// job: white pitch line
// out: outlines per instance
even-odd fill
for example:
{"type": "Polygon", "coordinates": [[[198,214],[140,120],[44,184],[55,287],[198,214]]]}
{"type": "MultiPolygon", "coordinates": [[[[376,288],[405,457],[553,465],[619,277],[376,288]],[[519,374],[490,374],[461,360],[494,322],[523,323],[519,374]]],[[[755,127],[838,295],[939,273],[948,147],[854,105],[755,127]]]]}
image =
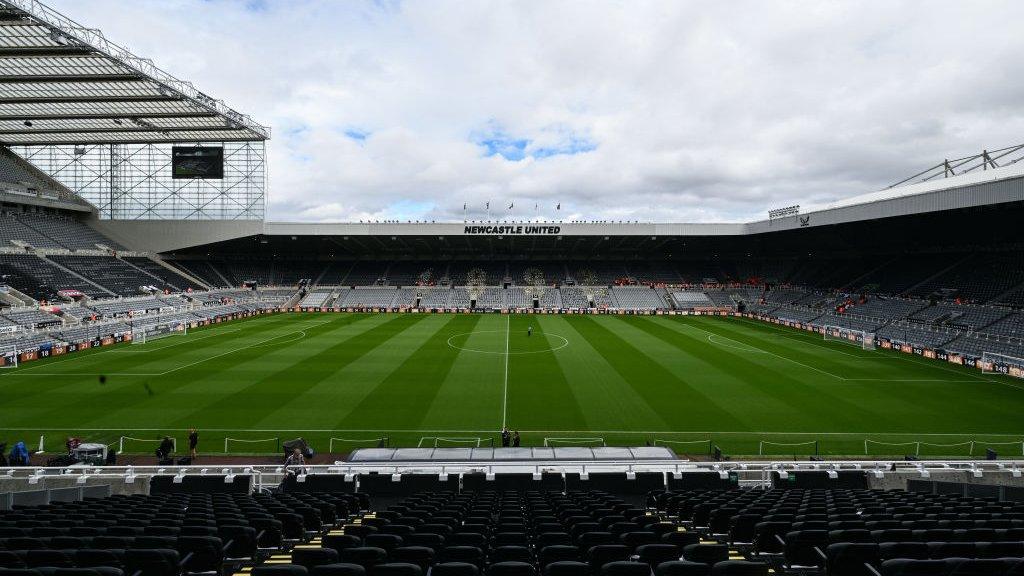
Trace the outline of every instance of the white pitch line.
{"type": "Polygon", "coordinates": [[[503,401],[502,430],[505,429],[507,422],[507,408],[508,386],[508,373],[510,336],[510,315],[506,315],[507,322],[506,327],[506,342],[505,351],[504,374],[503,401]]]}
{"type": "MultiPolygon", "coordinates": [[[[1022,438],[1024,434],[1019,433],[925,433],[903,432],[796,432],[774,431],[676,431],[662,430],[646,431],[624,430],[523,430],[520,432],[533,434],[548,433],[600,434],[657,434],[754,435],[825,436],[909,436],[932,437],[995,437],[1022,438]]],[[[254,433],[291,432],[330,433],[338,432],[395,433],[472,433],[476,432],[497,433],[501,430],[464,430],[415,429],[246,429],[200,428],[200,432],[250,432],[254,433]]],[[[185,428],[81,428],[65,426],[43,426],[30,428],[0,428],[7,431],[75,430],[86,432],[104,432],[189,431],[185,428]]]]}
{"type": "MultiPolygon", "coordinates": [[[[168,374],[227,355],[251,348],[255,348],[280,338],[301,332],[304,333],[304,330],[333,322],[333,319],[308,326],[304,329],[285,333],[239,348],[231,350],[203,359],[176,367],[161,373],[158,375],[164,375],[168,374]]],[[[290,340],[285,343],[297,341],[298,340],[290,340]]]]}
{"type": "Polygon", "coordinates": [[[691,326],[708,334],[731,340],[740,344],[746,345],[778,358],[804,367],[830,376],[837,379],[844,381],[848,379],[830,372],[798,361],[775,353],[749,343],[736,340],[718,333],[707,330],[691,324],[691,326]]]}

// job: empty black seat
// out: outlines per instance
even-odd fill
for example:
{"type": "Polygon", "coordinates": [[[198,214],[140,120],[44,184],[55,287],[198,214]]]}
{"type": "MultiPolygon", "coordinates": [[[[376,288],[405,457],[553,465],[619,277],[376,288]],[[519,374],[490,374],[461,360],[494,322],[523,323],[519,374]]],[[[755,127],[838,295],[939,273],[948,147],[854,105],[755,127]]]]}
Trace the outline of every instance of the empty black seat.
{"type": "Polygon", "coordinates": [[[765,563],[740,560],[727,560],[713,565],[711,572],[711,576],[767,576],[769,573],[769,566],[765,563]]]}
{"type": "Polygon", "coordinates": [[[658,565],[655,569],[656,576],[706,576],[710,574],[711,566],[705,563],[680,560],[676,561],[664,562],[658,565]]]}
{"type": "Polygon", "coordinates": [[[352,563],[360,565],[368,570],[377,564],[387,561],[387,552],[381,548],[371,547],[354,547],[343,549],[340,554],[340,560],[345,563],[352,563]]]}
{"type": "Polygon", "coordinates": [[[533,565],[522,562],[499,562],[489,566],[487,572],[488,576],[536,576],[536,571],[533,565]]]}
{"type": "Polygon", "coordinates": [[[431,576],[479,576],[479,566],[475,564],[463,562],[443,562],[434,565],[431,570],[431,576]]]}
{"type": "Polygon", "coordinates": [[[265,564],[254,567],[251,573],[254,576],[307,576],[308,572],[306,568],[301,566],[290,564],[267,565],[265,564]]]}
{"type": "Polygon", "coordinates": [[[647,564],[642,562],[626,561],[615,561],[602,565],[600,572],[601,576],[650,576],[651,572],[651,567],[647,564]]]}
{"type": "Polygon", "coordinates": [[[682,556],[679,548],[673,545],[667,544],[646,544],[638,547],[635,551],[639,560],[648,564],[652,569],[663,562],[679,560],[682,556]]]}
{"type": "Polygon", "coordinates": [[[367,573],[365,568],[357,564],[345,563],[335,563],[331,564],[326,564],[315,566],[310,572],[311,576],[366,576],[367,573]]]}
{"type": "Polygon", "coordinates": [[[320,565],[334,564],[339,562],[339,553],[335,549],[322,547],[318,548],[303,548],[297,547],[292,550],[291,555],[292,563],[304,567],[308,570],[320,565]]]}
{"type": "Polygon", "coordinates": [[[543,576],[590,576],[590,567],[585,563],[577,561],[556,561],[548,564],[543,567],[543,576]]]}
{"type": "Polygon", "coordinates": [[[387,563],[381,563],[374,566],[370,569],[370,576],[421,576],[425,573],[419,565],[405,562],[389,562],[387,563]]]}
{"type": "Polygon", "coordinates": [[[683,548],[683,558],[689,561],[702,563],[712,565],[718,562],[728,560],[729,553],[728,546],[723,544],[692,544],[683,548]]]}

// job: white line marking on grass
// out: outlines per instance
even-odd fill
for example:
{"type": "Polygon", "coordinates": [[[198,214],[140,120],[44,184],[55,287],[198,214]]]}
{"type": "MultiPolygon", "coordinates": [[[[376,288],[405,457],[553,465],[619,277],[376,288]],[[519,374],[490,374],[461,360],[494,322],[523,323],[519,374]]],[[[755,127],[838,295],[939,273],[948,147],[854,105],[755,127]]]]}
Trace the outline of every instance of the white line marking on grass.
{"type": "Polygon", "coordinates": [[[215,333],[189,339],[187,338],[184,340],[167,345],[153,348],[134,348],[128,347],[111,350],[111,352],[119,352],[123,354],[140,354],[149,353],[174,347],[195,342],[196,341],[241,331],[241,328],[228,331],[215,333]]]}
{"type": "MultiPolygon", "coordinates": [[[[707,337],[708,341],[714,344],[752,353],[767,353],[763,350],[749,347],[745,345],[739,346],[729,344],[715,341],[713,335],[709,334],[707,337]]],[[[726,337],[729,340],[740,343],[739,342],[726,337]]]]}
{"type": "MultiPolygon", "coordinates": [[[[798,432],[774,431],[706,431],[686,430],[682,431],[662,430],[639,431],[635,430],[520,430],[524,433],[537,434],[545,433],[604,434],[667,434],[740,435],[836,436],[864,437],[869,436],[972,437],[995,438],[1024,438],[1024,433],[927,433],[903,432],[798,432]]],[[[276,432],[281,433],[293,432],[330,433],[362,432],[369,433],[472,433],[476,432],[497,433],[501,430],[487,429],[470,430],[462,429],[277,429],[243,429],[205,428],[199,427],[200,432],[241,432],[264,433],[276,432]]],[[[71,426],[38,426],[30,428],[12,428],[0,427],[0,430],[17,431],[74,430],[85,432],[150,432],[154,431],[187,432],[189,428],[79,428],[71,426]]]]}
{"type": "Polygon", "coordinates": [[[508,387],[508,367],[509,361],[510,331],[510,315],[507,315],[506,332],[505,358],[504,367],[504,377],[502,417],[502,431],[506,427],[507,421],[507,409],[508,387]]]}
{"type": "MultiPolygon", "coordinates": [[[[896,360],[907,360],[920,365],[956,374],[969,376],[970,380],[933,380],[937,382],[985,382],[999,384],[1020,390],[1024,390],[1024,386],[999,379],[993,379],[980,376],[950,366],[946,366],[939,362],[926,361],[914,355],[899,354],[892,356],[883,355],[876,358],[856,355],[834,349],[831,347],[791,335],[780,334],[780,336],[799,341],[804,341],[832,351],[865,360],[887,359],[896,360]]],[[[739,318],[744,324],[759,325],[780,332],[795,330],[802,335],[804,333],[798,329],[778,326],[767,323],[760,323],[749,319],[739,318]]],[[[849,381],[930,381],[926,380],[869,379],[856,379],[842,378],[849,381]]]]}
{"type": "Polygon", "coordinates": [[[772,352],[745,342],[734,340],[728,337],[699,327],[694,325],[690,325],[699,330],[700,330],[710,335],[716,336],[737,342],[741,344],[745,344],[762,351],[767,354],[774,356],[778,358],[830,376],[840,380],[848,380],[843,377],[830,372],[772,352]]]}
{"type": "MultiPolygon", "coordinates": [[[[286,333],[262,340],[256,343],[231,350],[203,359],[176,367],[161,373],[158,375],[166,375],[192,366],[247,349],[260,347],[283,337],[298,333],[302,334],[301,338],[286,341],[282,343],[288,343],[298,341],[305,337],[305,330],[286,333]]],[[[327,321],[318,323],[307,327],[307,329],[326,324],[334,320],[327,321]]]]}
{"type": "Polygon", "coordinates": [[[454,334],[447,339],[448,346],[458,350],[483,354],[502,355],[514,355],[537,354],[553,352],[560,350],[568,346],[569,342],[567,338],[556,334],[545,332],[545,336],[557,338],[563,342],[559,346],[542,350],[520,351],[512,352],[506,349],[506,351],[490,351],[463,347],[452,343],[452,340],[461,336],[470,336],[475,334],[492,333],[500,333],[500,330],[480,330],[478,331],[454,334]]]}

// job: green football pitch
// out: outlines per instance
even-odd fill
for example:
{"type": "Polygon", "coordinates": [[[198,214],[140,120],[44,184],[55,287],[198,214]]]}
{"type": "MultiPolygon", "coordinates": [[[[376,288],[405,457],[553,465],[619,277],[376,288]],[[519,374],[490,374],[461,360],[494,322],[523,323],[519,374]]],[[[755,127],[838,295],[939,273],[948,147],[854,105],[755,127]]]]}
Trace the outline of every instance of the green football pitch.
{"type": "Polygon", "coordinates": [[[978,457],[990,446],[1006,456],[1022,456],[1024,385],[1013,379],[890,351],[869,351],[796,330],[738,318],[646,316],[498,315],[284,313],[215,325],[140,345],[120,345],[27,363],[0,373],[0,441],[24,440],[33,449],[43,434],[48,452],[60,449],[67,434],[114,445],[126,452],[152,453],[156,438],[169,433],[183,453],[187,428],[200,429],[200,453],[273,453],[278,442],[302,436],[319,452],[345,452],[386,442],[391,446],[491,446],[503,425],[522,432],[524,446],[665,445],[687,455],[706,455],[714,444],[726,454],[776,457],[844,455],[978,457]]]}

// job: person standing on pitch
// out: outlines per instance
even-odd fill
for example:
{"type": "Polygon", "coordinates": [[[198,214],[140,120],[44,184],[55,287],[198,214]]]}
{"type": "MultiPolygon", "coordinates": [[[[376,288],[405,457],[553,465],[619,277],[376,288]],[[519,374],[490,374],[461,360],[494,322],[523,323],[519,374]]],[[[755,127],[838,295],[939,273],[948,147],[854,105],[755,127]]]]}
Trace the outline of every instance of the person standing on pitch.
{"type": "Polygon", "coordinates": [[[198,434],[195,428],[191,428],[188,435],[189,455],[192,460],[195,460],[197,456],[198,434]]]}
{"type": "Polygon", "coordinates": [[[531,325],[529,326],[528,327],[528,337],[532,336],[532,325],[531,325]]]}
{"type": "Polygon", "coordinates": [[[510,435],[509,431],[506,426],[501,433],[501,441],[502,447],[510,447],[510,435]]]}
{"type": "Polygon", "coordinates": [[[513,432],[512,442],[512,446],[515,447],[520,447],[521,443],[521,439],[520,435],[518,431],[513,432]]]}

